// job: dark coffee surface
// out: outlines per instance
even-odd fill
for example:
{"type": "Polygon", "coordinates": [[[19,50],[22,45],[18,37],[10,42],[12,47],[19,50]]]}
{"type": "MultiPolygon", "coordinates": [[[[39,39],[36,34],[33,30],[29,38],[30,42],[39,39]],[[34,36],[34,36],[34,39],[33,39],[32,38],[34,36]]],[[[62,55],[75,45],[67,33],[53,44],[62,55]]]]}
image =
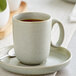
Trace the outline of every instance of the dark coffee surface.
{"type": "Polygon", "coordinates": [[[42,21],[44,20],[36,19],[24,19],[20,21],[29,22],[35,22],[42,21]]]}

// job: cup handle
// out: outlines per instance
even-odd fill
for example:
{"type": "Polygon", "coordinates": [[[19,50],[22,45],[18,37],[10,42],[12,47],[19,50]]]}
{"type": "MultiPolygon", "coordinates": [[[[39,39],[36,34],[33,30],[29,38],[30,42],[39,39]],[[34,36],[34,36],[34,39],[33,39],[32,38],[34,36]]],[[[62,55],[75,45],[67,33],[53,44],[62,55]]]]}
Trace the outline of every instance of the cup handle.
{"type": "Polygon", "coordinates": [[[56,44],[56,45],[51,44],[51,46],[56,47],[62,46],[60,45],[63,43],[64,37],[64,30],[63,26],[61,22],[55,19],[53,19],[52,22],[52,29],[53,27],[57,22],[60,30],[60,34],[59,39],[56,44]]]}

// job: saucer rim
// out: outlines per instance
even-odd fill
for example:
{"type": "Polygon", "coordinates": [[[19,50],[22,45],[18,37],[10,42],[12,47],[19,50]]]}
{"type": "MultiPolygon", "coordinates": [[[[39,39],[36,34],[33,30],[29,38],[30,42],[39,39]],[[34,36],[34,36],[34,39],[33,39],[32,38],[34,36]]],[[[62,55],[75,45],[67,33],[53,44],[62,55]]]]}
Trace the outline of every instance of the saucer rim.
{"type": "MultiPolygon", "coordinates": [[[[72,55],[70,51],[65,48],[61,47],[59,47],[57,48],[65,49],[69,55],[69,58],[64,61],[64,62],[51,66],[44,66],[46,67],[42,66],[38,66],[34,67],[32,66],[28,67],[24,67],[13,65],[6,63],[5,63],[2,61],[0,61],[0,64],[2,64],[12,67],[24,69],[29,69],[34,68],[32,69],[44,68],[51,68],[55,67],[60,66],[69,62],[70,62],[70,61],[72,57],[72,55]]],[[[7,48],[11,47],[11,45],[7,47],[7,48]]],[[[14,47],[13,46],[13,48],[14,48],[14,47]]],[[[8,51],[9,51],[9,50],[8,49],[8,51]]],[[[49,56],[50,56],[50,55],[49,54],[49,56]]]]}

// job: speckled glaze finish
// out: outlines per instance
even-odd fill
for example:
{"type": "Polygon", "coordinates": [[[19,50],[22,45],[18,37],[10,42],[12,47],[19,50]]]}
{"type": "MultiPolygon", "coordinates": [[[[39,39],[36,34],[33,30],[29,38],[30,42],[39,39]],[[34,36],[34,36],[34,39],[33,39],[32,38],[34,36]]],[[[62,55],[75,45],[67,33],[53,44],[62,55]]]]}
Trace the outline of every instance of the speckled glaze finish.
{"type": "Polygon", "coordinates": [[[45,60],[46,60],[49,55],[50,50],[51,38],[51,30],[55,23],[58,23],[59,24],[60,32],[60,36],[58,41],[56,45],[56,47],[60,46],[62,43],[64,39],[64,32],[63,25],[57,20],[56,19],[52,20],[50,15],[44,13],[36,12],[28,12],[24,13],[18,14],[13,17],[13,31],[14,47],[16,55],[16,56],[22,63],[27,64],[39,64],[43,62],[45,60]],[[23,19],[39,19],[43,21],[33,22],[26,22],[20,21],[23,19]]]}

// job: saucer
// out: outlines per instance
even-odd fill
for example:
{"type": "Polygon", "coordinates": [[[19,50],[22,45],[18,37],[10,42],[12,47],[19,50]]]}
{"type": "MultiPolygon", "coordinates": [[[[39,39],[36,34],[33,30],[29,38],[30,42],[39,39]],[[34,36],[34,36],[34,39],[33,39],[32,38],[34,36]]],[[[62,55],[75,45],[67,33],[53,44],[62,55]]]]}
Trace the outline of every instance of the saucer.
{"type": "MultiPolygon", "coordinates": [[[[1,60],[0,63],[0,67],[1,67],[6,70],[11,72],[21,74],[32,75],[45,74],[52,73],[58,71],[62,69],[67,65],[68,65],[69,61],[70,63],[71,57],[71,53],[66,49],[62,47],[57,47],[59,48],[54,47],[56,48],[52,47],[51,46],[51,51],[49,56],[46,61],[45,60],[42,64],[38,65],[27,65],[20,63],[20,62],[16,57],[12,58],[7,57],[1,60]]],[[[10,50],[8,48],[7,52],[10,50]]],[[[6,47],[9,48],[12,46],[8,46],[10,47],[6,47]]]]}

